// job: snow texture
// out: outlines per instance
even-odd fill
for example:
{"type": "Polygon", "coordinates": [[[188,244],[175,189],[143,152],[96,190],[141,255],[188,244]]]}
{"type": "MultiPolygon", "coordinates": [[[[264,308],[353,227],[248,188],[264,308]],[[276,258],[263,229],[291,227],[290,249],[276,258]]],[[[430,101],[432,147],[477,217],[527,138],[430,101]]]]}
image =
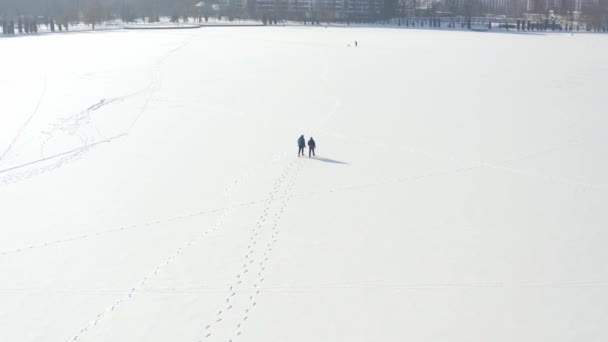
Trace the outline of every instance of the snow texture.
{"type": "Polygon", "coordinates": [[[0,341],[159,341],[463,341],[606,341],[608,337],[608,216],[608,172],[605,103],[607,36],[554,34],[507,34],[363,28],[257,27],[158,31],[112,31],[0,39],[2,56],[0,148],[0,341]],[[300,134],[316,139],[318,158],[298,158],[296,141],[300,134]]]}

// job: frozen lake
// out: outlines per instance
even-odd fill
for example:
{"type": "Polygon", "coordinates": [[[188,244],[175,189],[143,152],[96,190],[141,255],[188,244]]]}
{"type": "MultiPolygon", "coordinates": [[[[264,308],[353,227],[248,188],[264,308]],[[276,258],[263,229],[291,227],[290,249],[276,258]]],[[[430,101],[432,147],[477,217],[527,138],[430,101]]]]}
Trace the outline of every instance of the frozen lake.
{"type": "Polygon", "coordinates": [[[3,66],[0,76],[0,341],[300,341],[505,341],[606,341],[608,321],[608,181],[606,96],[608,36],[588,34],[515,34],[360,28],[256,27],[188,30],[75,33],[0,39],[3,66]],[[316,138],[318,159],[296,157],[296,139],[302,134],[316,138]]]}

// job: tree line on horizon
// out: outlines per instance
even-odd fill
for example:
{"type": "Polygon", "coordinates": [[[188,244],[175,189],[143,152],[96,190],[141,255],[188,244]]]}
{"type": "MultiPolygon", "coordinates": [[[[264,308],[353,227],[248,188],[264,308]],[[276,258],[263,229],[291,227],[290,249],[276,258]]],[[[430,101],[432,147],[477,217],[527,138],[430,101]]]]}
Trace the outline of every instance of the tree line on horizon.
{"type": "MultiPolygon", "coordinates": [[[[223,0],[229,5],[218,13],[211,10],[211,6],[221,0],[202,0],[205,5],[201,7],[194,7],[200,0],[0,0],[0,27],[3,33],[11,34],[17,32],[36,33],[39,25],[45,25],[52,31],[69,29],[70,24],[82,22],[93,27],[99,23],[119,19],[125,22],[132,22],[136,20],[143,20],[147,22],[158,22],[161,17],[170,17],[173,22],[194,18],[207,21],[212,12],[220,17],[233,18],[253,18],[261,20],[265,25],[286,19],[307,21],[301,17],[295,18],[286,13],[275,11],[260,13],[255,12],[255,0],[244,9],[229,8],[236,0],[223,0]]],[[[438,3],[431,0],[382,0],[382,11],[371,10],[366,20],[375,21],[391,18],[414,16],[433,16],[437,13],[447,13],[467,18],[477,16],[482,17],[486,14],[480,0],[444,0],[438,3]]],[[[586,10],[588,27],[602,27],[608,16],[608,0],[592,0],[586,10]]],[[[318,23],[320,18],[327,22],[332,21],[331,15],[324,15],[321,8],[317,16],[308,22],[318,23]]]]}

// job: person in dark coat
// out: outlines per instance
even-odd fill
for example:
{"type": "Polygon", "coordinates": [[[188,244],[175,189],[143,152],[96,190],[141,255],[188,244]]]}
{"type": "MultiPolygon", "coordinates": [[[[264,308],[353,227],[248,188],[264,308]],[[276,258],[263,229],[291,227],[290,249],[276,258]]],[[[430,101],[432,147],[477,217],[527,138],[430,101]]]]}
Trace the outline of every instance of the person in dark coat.
{"type": "Polygon", "coordinates": [[[299,148],[298,153],[298,157],[300,157],[300,153],[303,157],[305,155],[305,151],[304,151],[306,144],[305,145],[305,140],[304,135],[301,135],[298,140],[298,146],[299,148]]]}
{"type": "Polygon", "coordinates": [[[308,142],[309,152],[309,159],[311,156],[312,153],[312,156],[316,156],[315,153],[316,143],[312,137],[311,137],[308,142]]]}

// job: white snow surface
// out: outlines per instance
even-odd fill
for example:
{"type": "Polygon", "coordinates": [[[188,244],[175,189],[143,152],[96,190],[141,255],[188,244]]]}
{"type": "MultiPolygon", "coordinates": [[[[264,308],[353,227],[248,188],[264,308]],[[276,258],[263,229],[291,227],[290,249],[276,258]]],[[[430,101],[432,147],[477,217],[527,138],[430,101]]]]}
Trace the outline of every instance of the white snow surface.
{"type": "Polygon", "coordinates": [[[608,36],[594,35],[491,34],[464,32],[359,28],[257,27],[162,31],[112,31],[0,39],[2,53],[0,151],[0,341],[302,341],[608,341],[608,177],[605,88],[608,77],[608,36]],[[318,144],[317,159],[296,157],[298,135],[313,136],[318,144]]]}

